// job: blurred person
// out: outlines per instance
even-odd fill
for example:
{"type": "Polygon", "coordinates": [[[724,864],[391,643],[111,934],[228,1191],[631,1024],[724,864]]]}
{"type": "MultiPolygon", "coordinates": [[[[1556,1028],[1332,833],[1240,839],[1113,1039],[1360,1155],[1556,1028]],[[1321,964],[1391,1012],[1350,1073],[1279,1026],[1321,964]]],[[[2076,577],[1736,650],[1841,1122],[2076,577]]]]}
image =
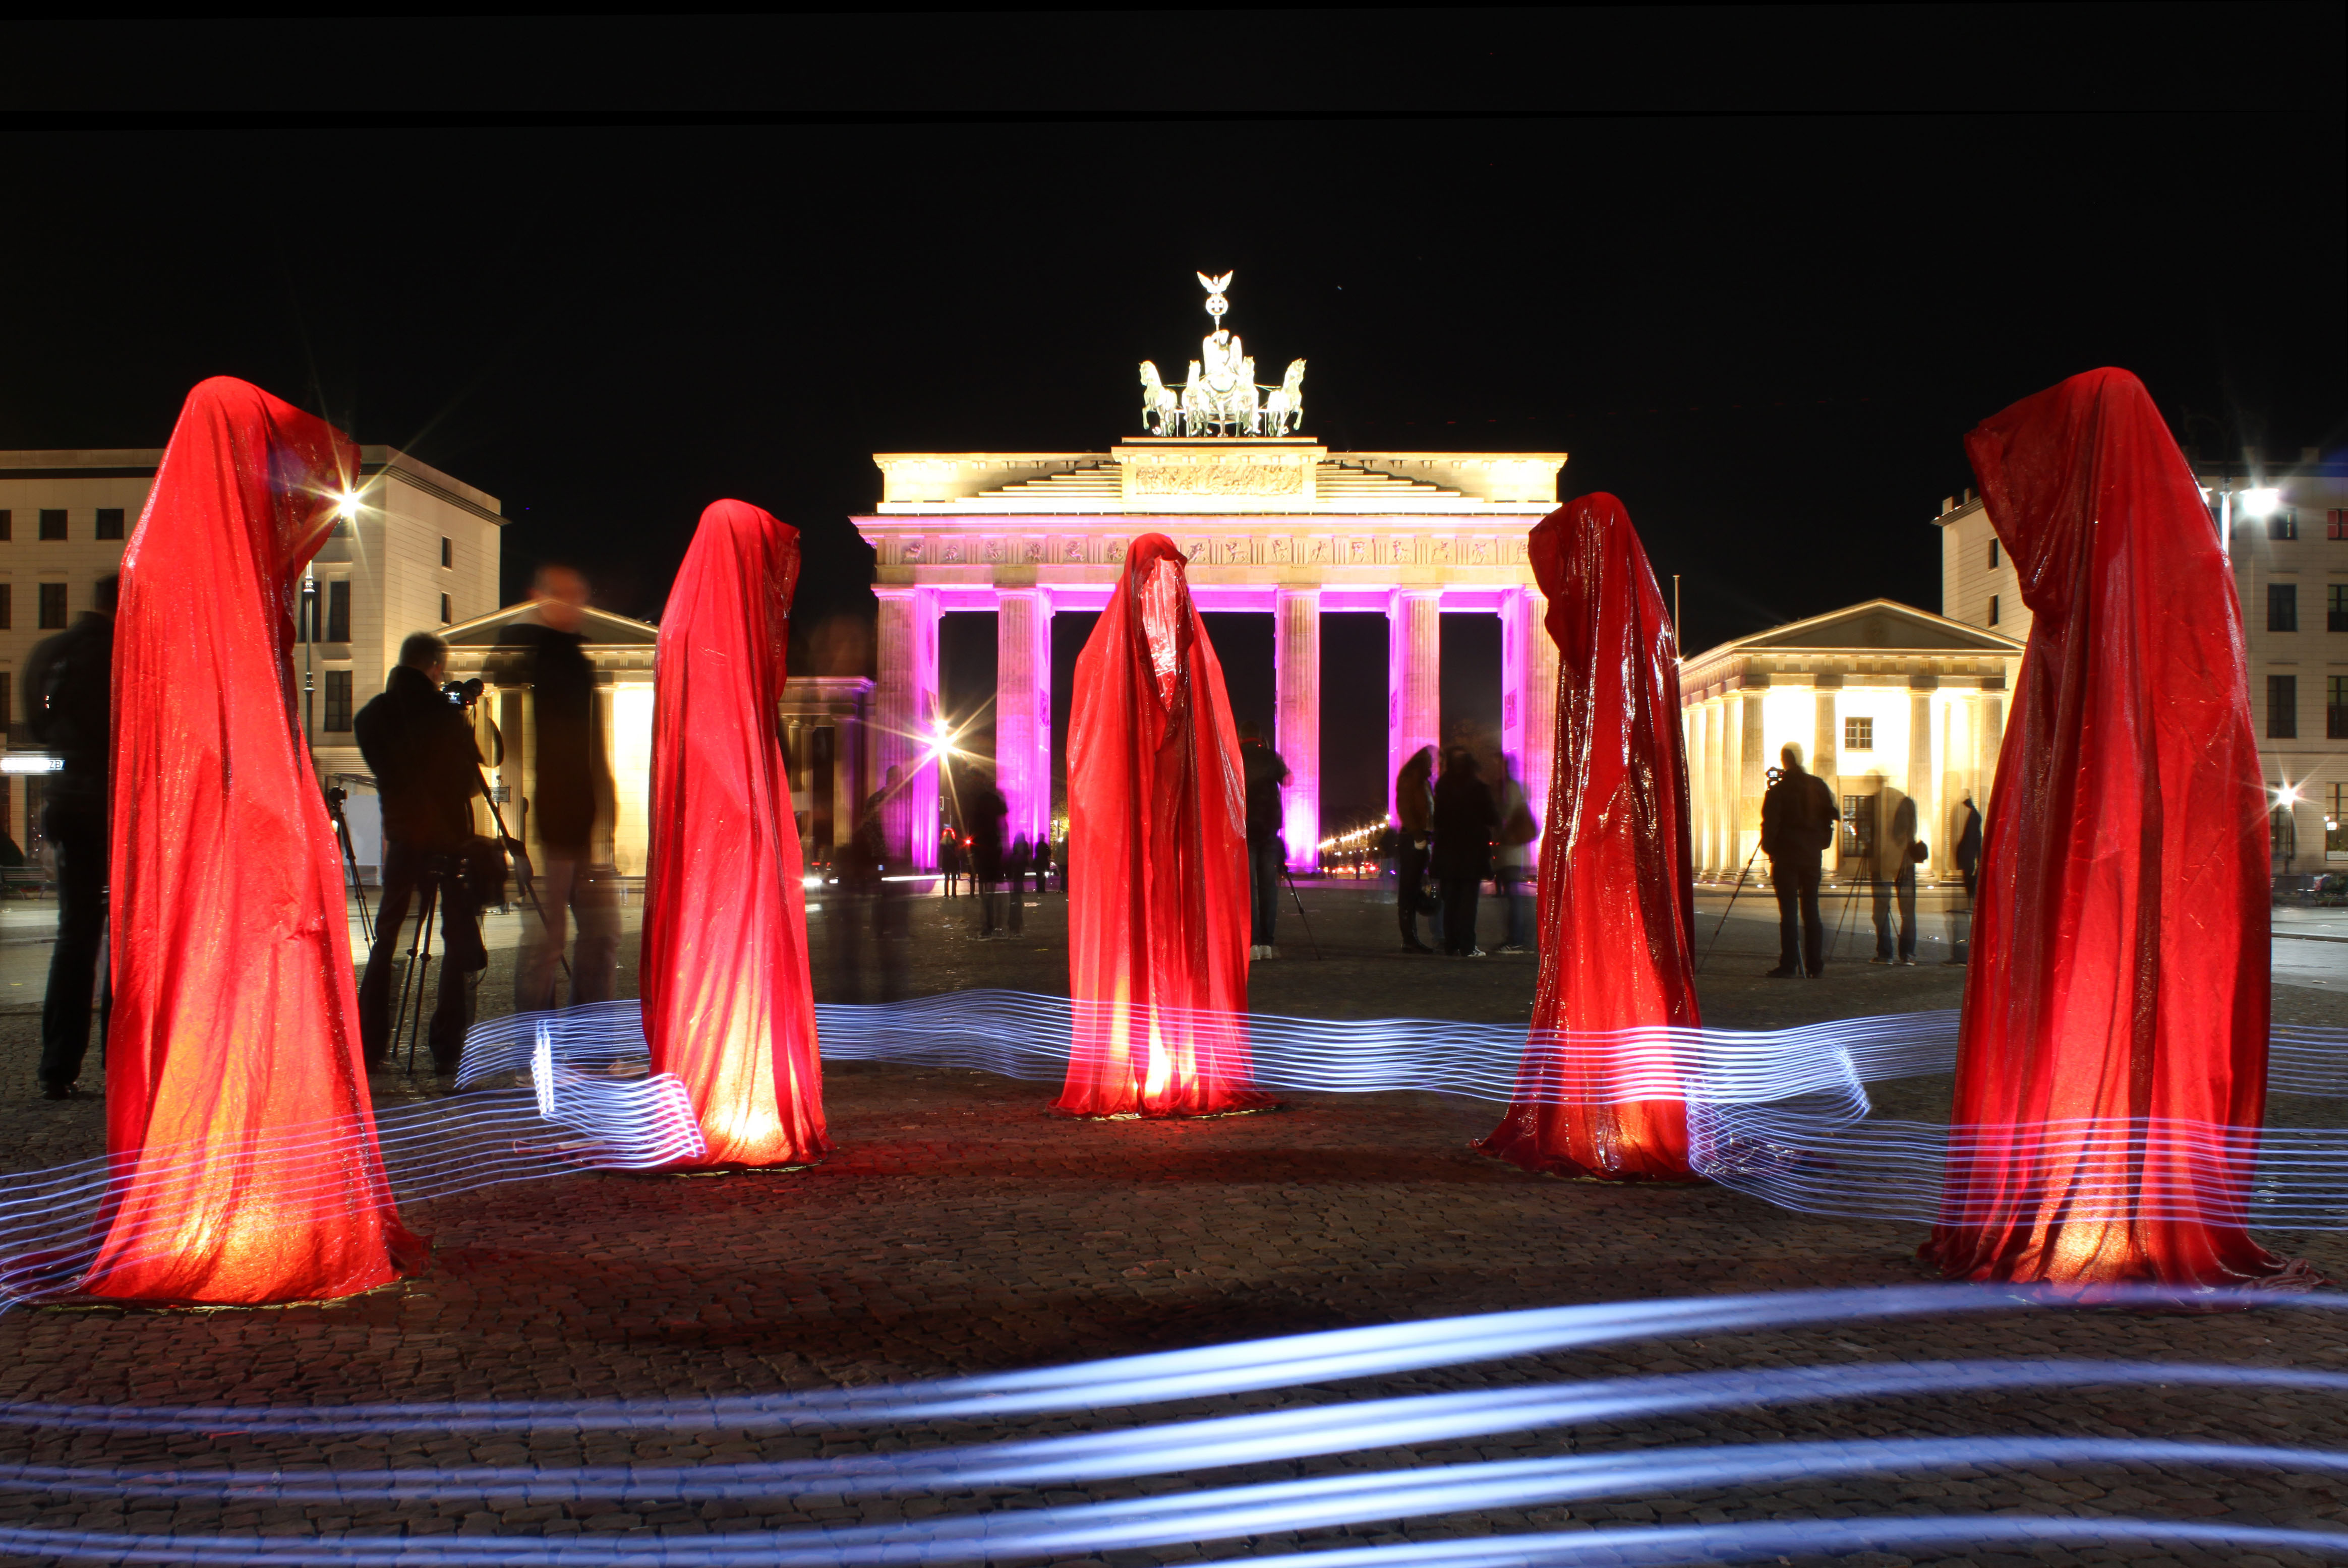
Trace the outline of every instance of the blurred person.
{"type": "Polygon", "coordinates": [[[1832,845],[1840,815],[1827,784],[1804,770],[1800,745],[1789,742],[1781,751],[1782,775],[1764,794],[1760,848],[1771,858],[1771,878],[1780,912],[1781,957],[1778,966],[1767,973],[1769,978],[1819,977],[1823,971],[1824,931],[1818,899],[1824,851],[1832,845]]]}
{"type": "MultiPolygon", "coordinates": [[[[45,1099],[70,1099],[86,1058],[95,990],[98,990],[98,958],[108,931],[112,660],[119,576],[108,573],[95,584],[94,606],[70,628],[39,642],[28,659],[24,676],[27,726],[34,741],[58,760],[60,770],[46,776],[41,826],[53,851],[58,896],[57,930],[44,1001],[38,1081],[45,1099]]],[[[111,1009],[110,975],[98,1001],[101,1047],[111,1009]]]]}
{"type": "Polygon", "coordinates": [[[1869,963],[1913,967],[1918,938],[1916,928],[1916,876],[1917,851],[1924,846],[1917,835],[1917,812],[1912,797],[1900,794],[1893,809],[1889,828],[1879,835],[1870,878],[1877,950],[1869,963]],[[1892,914],[1895,898],[1898,913],[1896,948],[1894,938],[1892,914]]]}
{"type": "Polygon", "coordinates": [[[1015,935],[1024,933],[1024,912],[1027,876],[1033,862],[1033,845],[1023,832],[1014,839],[1006,856],[1006,871],[1008,886],[1008,933],[1015,935]]]}
{"type": "Polygon", "coordinates": [[[953,898],[959,897],[962,870],[962,848],[960,835],[950,826],[942,830],[939,850],[939,859],[943,897],[953,898]]]}
{"type": "Polygon", "coordinates": [[[980,775],[966,804],[967,837],[973,893],[978,900],[978,936],[987,940],[1003,935],[1001,900],[1004,862],[1004,831],[1009,807],[991,776],[980,775]]]}
{"type": "Polygon", "coordinates": [[[488,958],[479,933],[479,908],[463,865],[475,839],[471,801],[482,789],[479,753],[463,707],[442,692],[448,645],[435,634],[416,631],[405,640],[384,691],[363,706],[352,722],[355,743],[375,778],[381,806],[383,856],[376,934],[357,994],[363,1055],[370,1070],[386,1064],[393,1030],[391,984],[408,908],[419,891],[437,898],[443,944],[438,998],[427,1037],[435,1071],[444,1075],[456,1071],[474,1009],[475,991],[488,958]]]}
{"type": "Polygon", "coordinates": [[[1495,804],[1500,818],[1495,860],[1495,890],[1502,897],[1506,919],[1504,941],[1497,950],[1504,955],[1532,952],[1533,886],[1538,871],[1531,847],[1540,831],[1510,758],[1504,753],[1498,754],[1498,784],[1495,804]]]}
{"type": "Polygon", "coordinates": [[[905,993],[905,974],[910,927],[909,894],[910,860],[892,853],[886,829],[884,806],[897,782],[898,769],[890,769],[889,787],[868,795],[851,842],[859,863],[869,867],[873,895],[871,912],[880,973],[879,1001],[901,1000],[905,993]]]}
{"type": "Polygon", "coordinates": [[[843,1003],[863,1003],[867,931],[877,935],[878,916],[876,903],[885,868],[885,836],[877,846],[865,831],[865,816],[871,807],[869,800],[848,839],[835,850],[836,884],[822,889],[833,964],[832,1000],[843,1003]]]}
{"type": "Polygon", "coordinates": [[[1489,790],[1484,785],[1471,753],[1462,746],[1448,753],[1444,774],[1434,793],[1432,867],[1440,887],[1445,910],[1444,929],[1445,951],[1451,956],[1468,958],[1485,956],[1476,943],[1478,897],[1482,881],[1492,874],[1491,844],[1500,822],[1489,790]]]}
{"type": "Polygon", "coordinates": [[[1280,957],[1273,943],[1278,908],[1277,899],[1284,860],[1282,789],[1292,774],[1282,757],[1264,742],[1259,724],[1251,720],[1238,725],[1246,805],[1245,826],[1250,876],[1252,942],[1251,959],[1275,959],[1280,957]]]}
{"type": "Polygon", "coordinates": [[[1953,857],[1962,876],[1964,893],[1962,904],[1952,897],[1949,902],[1948,915],[1950,955],[1943,964],[1962,965],[1969,963],[1970,932],[1972,906],[1982,847],[1982,821],[1969,794],[1961,797],[1962,821],[1953,857]]]}
{"type": "Polygon", "coordinates": [[[544,851],[536,883],[542,918],[524,917],[525,944],[516,969],[516,1010],[538,1011],[556,1006],[555,977],[574,914],[579,927],[567,1005],[612,999],[614,994],[620,932],[617,879],[610,845],[614,792],[595,700],[595,678],[582,630],[590,586],[576,569],[551,563],[540,568],[531,589],[532,619],[510,625],[491,657],[492,679],[499,685],[525,684],[532,688],[534,786],[529,818],[544,851]]]}
{"type": "Polygon", "coordinates": [[[1397,886],[1395,894],[1403,949],[1416,953],[1430,953],[1435,950],[1420,940],[1417,927],[1432,837],[1433,795],[1431,779],[1436,753],[1432,745],[1420,747],[1403,765],[1396,776],[1395,790],[1397,886]]]}

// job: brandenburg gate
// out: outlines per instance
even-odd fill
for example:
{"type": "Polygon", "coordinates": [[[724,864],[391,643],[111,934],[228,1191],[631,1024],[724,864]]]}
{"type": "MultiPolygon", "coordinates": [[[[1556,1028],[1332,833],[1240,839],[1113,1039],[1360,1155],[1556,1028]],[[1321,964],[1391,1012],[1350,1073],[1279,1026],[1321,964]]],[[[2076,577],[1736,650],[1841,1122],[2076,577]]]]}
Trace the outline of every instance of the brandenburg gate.
{"type": "MultiPolygon", "coordinates": [[[[997,614],[996,781],[1011,809],[1005,835],[1048,833],[1052,814],[1050,617],[1057,610],[1094,611],[1105,607],[1132,539],[1153,530],[1172,537],[1188,559],[1191,592],[1202,611],[1261,611],[1275,617],[1275,744],[1292,772],[1283,835],[1292,867],[1313,867],[1320,841],[1321,616],[1381,612],[1389,620],[1387,782],[1416,747],[1439,743],[1440,614],[1494,613],[1502,620],[1502,749],[1518,758],[1529,799],[1546,800],[1553,737],[1556,660],[1527,558],[1528,530],[1553,507],[1564,453],[1334,452],[1301,434],[1303,361],[1292,362],[1282,384],[1257,385],[1239,338],[1220,324],[1228,276],[1201,279],[1216,324],[1179,394],[1144,364],[1143,435],[1093,452],[878,454],[883,494],[876,514],[852,519],[875,552],[879,630],[870,778],[901,770],[887,827],[923,870],[934,868],[938,843],[939,617],[953,610],[997,614]]],[[[1347,670],[1340,680],[1375,680],[1373,671],[1347,670]]]]}

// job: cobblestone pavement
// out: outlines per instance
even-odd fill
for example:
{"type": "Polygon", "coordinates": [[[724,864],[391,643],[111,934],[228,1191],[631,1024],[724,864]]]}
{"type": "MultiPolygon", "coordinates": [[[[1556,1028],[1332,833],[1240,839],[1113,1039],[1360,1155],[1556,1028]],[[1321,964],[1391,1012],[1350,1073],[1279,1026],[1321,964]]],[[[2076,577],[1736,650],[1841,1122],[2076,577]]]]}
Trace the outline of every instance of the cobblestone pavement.
{"type": "MultiPolygon", "coordinates": [[[[838,1154],[800,1173],[706,1179],[581,1175],[426,1204],[407,1215],[437,1249],[427,1272],[372,1296],[325,1305],[196,1313],[43,1309],[0,1316],[0,1398],[98,1404],[552,1399],[806,1389],[1049,1363],[1321,1328],[1584,1301],[1923,1282],[1914,1227],[1794,1215],[1717,1187],[1622,1188],[1533,1177],[1470,1151],[1498,1110],[1429,1095],[1292,1096],[1281,1113],[1189,1122],[1069,1122],[1044,1113],[1049,1088],[973,1074],[845,1063],[829,1069],[825,1093],[838,1154]]],[[[2348,1317],[2298,1310],[2207,1317],[2102,1311],[1905,1321],[1671,1340],[1091,1416],[824,1433],[519,1434],[314,1440],[0,1430],[0,1461],[226,1466],[614,1462],[832,1456],[1368,1396],[1713,1368],[2054,1355],[2348,1370],[2348,1317]]],[[[2072,1512],[2348,1528],[2348,1485],[2318,1473],[2034,1467],[1869,1477],[1404,1521],[1074,1559],[1119,1567],[1334,1544],[1655,1522],[1932,1512],[2072,1512]]],[[[2106,1387],[1732,1409],[1204,1472],[1196,1484],[1675,1444],[1968,1433],[2096,1435],[2348,1448],[2348,1414],[2334,1398],[2274,1390],[2106,1387]]],[[[1035,1494],[981,1489],[933,1500],[808,1497],[707,1504],[281,1504],[227,1497],[155,1502],[0,1493],[0,1523],[182,1531],[695,1533],[1033,1506],[1035,1494]]],[[[1521,1020],[1531,998],[1532,960],[1406,958],[1393,951],[1392,908],[1344,884],[1304,891],[1323,958],[1290,926],[1251,987],[1261,1012],[1521,1020]]],[[[1703,980],[1708,1021],[1750,1027],[1956,1005],[1962,970],[1838,965],[1818,983],[1763,980],[1775,936],[1732,920],[1703,980]]],[[[1021,941],[976,942],[961,927],[969,907],[929,899],[916,908],[915,990],[987,985],[1065,993],[1064,901],[1035,898],[1021,941]]],[[[100,1102],[31,1099],[36,1020],[0,1015],[0,1150],[13,1170],[98,1150],[100,1102]]],[[[2222,1550],[2168,1554],[2122,1543],[1919,1554],[1946,1564],[2262,1563],[2292,1558],[2222,1550]]],[[[2271,1237],[2348,1280],[2343,1237],[2271,1237]]],[[[1166,1480],[1053,1489],[1052,1501],[1162,1492],[1183,1483],[1166,1480]]],[[[1884,1096],[1903,1115],[1934,1115],[1947,1084],[1919,1080],[1884,1096]]],[[[2277,999],[2312,1022],[2345,1022],[2328,993],[2281,987],[2277,999]]],[[[819,914],[814,956],[822,989],[835,986],[819,914]]],[[[1840,1560],[1893,1568],[1909,1558],[1871,1553],[1840,1560]]],[[[421,1091],[387,1074],[380,1100],[421,1091]]]]}

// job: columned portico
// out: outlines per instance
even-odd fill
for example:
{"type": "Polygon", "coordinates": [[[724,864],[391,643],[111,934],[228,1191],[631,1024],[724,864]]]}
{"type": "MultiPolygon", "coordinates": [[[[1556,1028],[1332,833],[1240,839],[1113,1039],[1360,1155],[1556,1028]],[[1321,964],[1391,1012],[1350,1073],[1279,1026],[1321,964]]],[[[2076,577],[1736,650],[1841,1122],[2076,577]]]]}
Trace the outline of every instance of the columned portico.
{"type": "Polygon", "coordinates": [[[870,773],[876,787],[887,790],[891,768],[898,769],[898,785],[888,794],[882,818],[892,846],[906,845],[916,870],[936,869],[939,835],[938,774],[932,763],[933,724],[937,717],[939,593],[933,587],[885,584],[879,586],[878,656],[870,773]]]}

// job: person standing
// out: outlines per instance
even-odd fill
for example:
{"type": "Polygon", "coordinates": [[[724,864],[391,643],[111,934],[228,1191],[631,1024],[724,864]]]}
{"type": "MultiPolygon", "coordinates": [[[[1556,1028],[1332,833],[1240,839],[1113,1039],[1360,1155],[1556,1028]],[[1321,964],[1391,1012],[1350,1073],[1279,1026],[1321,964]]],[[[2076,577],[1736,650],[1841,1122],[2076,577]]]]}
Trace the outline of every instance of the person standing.
{"type": "Polygon", "coordinates": [[[1448,753],[1444,774],[1434,794],[1432,864],[1444,904],[1444,949],[1448,956],[1467,958],[1485,956],[1476,943],[1478,897],[1482,881],[1492,874],[1491,843],[1500,822],[1489,790],[1482,783],[1471,753],[1462,746],[1448,753]]]}
{"type": "Polygon", "coordinates": [[[1506,753],[1498,757],[1499,784],[1496,804],[1500,821],[1495,866],[1495,888],[1504,901],[1506,917],[1505,940],[1497,951],[1506,955],[1532,952],[1533,897],[1530,890],[1537,874],[1531,847],[1540,832],[1516,770],[1506,753]]]}
{"type": "Polygon", "coordinates": [[[455,1072],[472,1017],[475,988],[488,959],[479,929],[479,910],[464,873],[464,859],[474,840],[472,800],[482,789],[479,750],[462,708],[441,692],[448,647],[437,635],[417,631],[405,640],[384,692],[366,703],[353,719],[354,737],[376,783],[381,806],[384,848],[375,939],[358,990],[362,1053],[370,1070],[386,1064],[392,1034],[391,982],[407,914],[419,891],[438,905],[443,948],[437,1003],[429,1026],[428,1044],[436,1072],[455,1072]]]}
{"type": "Polygon", "coordinates": [[[1878,942],[1871,963],[1913,967],[1918,938],[1916,928],[1916,886],[1917,815],[1913,798],[1901,794],[1892,812],[1889,829],[1879,835],[1875,847],[1876,863],[1872,869],[1872,907],[1878,942]],[[1892,924],[1892,907],[1896,896],[1898,913],[1896,957],[1892,924]]]}
{"type": "Polygon", "coordinates": [[[1964,894],[1962,908],[1952,900],[1949,911],[1950,956],[1943,963],[1961,966],[1969,963],[1970,926],[1982,847],[1982,820],[1969,794],[1962,797],[1962,819],[1953,857],[1962,876],[1964,894]]]}
{"type": "Polygon", "coordinates": [[[1403,949],[1419,954],[1435,950],[1420,940],[1417,927],[1431,840],[1433,802],[1431,782],[1435,753],[1433,746],[1423,746],[1404,764],[1396,777],[1395,788],[1397,887],[1395,892],[1403,949]]]}
{"type": "Polygon", "coordinates": [[[1033,845],[1025,835],[1022,833],[1014,837],[1006,859],[1008,891],[1008,909],[1007,930],[1010,935],[1024,934],[1024,910],[1028,873],[1033,862],[1033,845]]]}
{"type": "Polygon", "coordinates": [[[959,897],[962,866],[961,840],[958,833],[950,825],[942,830],[939,851],[940,868],[942,878],[942,892],[946,898],[959,897]]]}
{"type": "Polygon", "coordinates": [[[890,787],[869,794],[851,840],[860,864],[869,866],[875,895],[872,913],[880,973],[880,1000],[885,1003],[903,999],[910,927],[908,865],[893,854],[886,828],[884,807],[895,786],[897,769],[891,769],[890,787]]]}
{"type": "MultiPolygon", "coordinates": [[[[70,1099],[86,1059],[100,946],[107,935],[110,794],[112,654],[119,577],[108,573],[95,585],[94,607],[68,629],[37,644],[24,671],[27,724],[33,739],[57,759],[60,769],[47,779],[41,827],[53,848],[58,891],[57,929],[44,1002],[38,1081],[45,1099],[70,1099]]],[[[98,1004],[102,1046],[111,1003],[110,976],[98,1004]]]]}
{"type": "Polygon", "coordinates": [[[1804,770],[1799,744],[1788,743],[1781,751],[1782,775],[1764,794],[1760,848],[1770,856],[1772,882],[1780,911],[1781,956],[1778,967],[1767,972],[1768,978],[1819,977],[1823,969],[1824,933],[1818,901],[1822,853],[1832,845],[1839,816],[1831,792],[1824,782],[1804,770]]]}
{"type": "Polygon", "coordinates": [[[1273,943],[1278,907],[1277,899],[1284,856],[1282,791],[1292,774],[1280,755],[1264,743],[1259,724],[1250,720],[1238,726],[1245,795],[1245,828],[1251,886],[1251,959],[1275,959],[1280,957],[1273,943]]]}
{"type": "Polygon", "coordinates": [[[516,1010],[537,1011],[555,1006],[555,971],[569,937],[569,917],[579,921],[568,1004],[608,1000],[614,995],[620,930],[616,869],[610,852],[613,789],[597,711],[595,672],[583,651],[588,585],[582,575],[567,566],[550,564],[539,569],[531,592],[534,619],[510,625],[492,655],[490,675],[495,684],[532,688],[534,791],[530,818],[544,851],[536,888],[543,919],[524,918],[525,946],[517,968],[516,1010]]]}
{"type": "Polygon", "coordinates": [[[1005,934],[1002,931],[1001,888],[1004,869],[1004,831],[1008,810],[1006,802],[991,777],[980,777],[970,794],[967,819],[972,889],[978,901],[979,936],[983,940],[1005,934]]]}

